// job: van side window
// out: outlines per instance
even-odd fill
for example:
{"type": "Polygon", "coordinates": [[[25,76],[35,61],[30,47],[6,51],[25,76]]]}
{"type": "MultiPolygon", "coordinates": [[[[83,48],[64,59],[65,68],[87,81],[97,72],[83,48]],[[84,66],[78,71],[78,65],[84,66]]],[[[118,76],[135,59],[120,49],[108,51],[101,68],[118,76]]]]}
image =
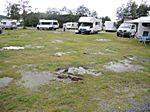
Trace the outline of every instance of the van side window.
{"type": "Polygon", "coordinates": [[[135,24],[134,26],[133,24],[131,29],[134,29],[135,28],[135,24]]]}
{"type": "Polygon", "coordinates": [[[100,25],[100,22],[96,22],[96,25],[100,25]]]}
{"type": "Polygon", "coordinates": [[[3,25],[6,25],[6,22],[2,22],[3,25]]]}
{"type": "Polygon", "coordinates": [[[142,26],[146,27],[150,27],[150,23],[142,23],[142,26]]]}

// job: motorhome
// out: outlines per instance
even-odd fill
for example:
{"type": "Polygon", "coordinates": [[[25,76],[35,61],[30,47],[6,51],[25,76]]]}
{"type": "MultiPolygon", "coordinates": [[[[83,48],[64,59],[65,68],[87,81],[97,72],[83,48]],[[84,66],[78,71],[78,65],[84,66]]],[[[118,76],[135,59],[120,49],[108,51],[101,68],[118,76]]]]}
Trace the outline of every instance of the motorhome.
{"type": "Polygon", "coordinates": [[[116,32],[117,28],[116,27],[117,23],[114,21],[105,21],[104,26],[105,24],[105,31],[108,32],[116,32]]]}
{"type": "Polygon", "coordinates": [[[1,27],[5,29],[16,29],[17,27],[17,20],[5,19],[4,18],[1,22],[1,27]]]}
{"type": "Polygon", "coordinates": [[[78,23],[76,22],[68,22],[63,24],[63,28],[68,29],[74,29],[72,30],[77,29],[78,29],[78,23]]]}
{"type": "Polygon", "coordinates": [[[136,25],[131,23],[128,23],[124,22],[126,23],[122,23],[117,30],[117,36],[125,37],[126,36],[130,37],[134,37],[136,33],[136,25]]]}
{"type": "Polygon", "coordinates": [[[40,21],[39,19],[39,24],[35,27],[39,30],[43,30],[46,29],[49,30],[53,30],[51,29],[55,30],[59,28],[59,25],[58,20],[45,20],[41,19],[40,21]]]}
{"type": "Polygon", "coordinates": [[[129,21],[127,22],[130,23],[138,25],[137,26],[137,30],[136,37],[139,38],[140,38],[146,34],[148,34],[146,35],[150,37],[150,16],[148,17],[140,17],[140,18],[129,21]],[[145,34],[145,32],[146,32],[146,33],[145,34]]]}
{"type": "Polygon", "coordinates": [[[78,34],[83,33],[85,34],[86,33],[90,34],[97,33],[102,30],[102,20],[101,19],[97,19],[94,17],[80,17],[78,23],[78,27],[79,25],[78,30],[76,33],[78,34]]]}

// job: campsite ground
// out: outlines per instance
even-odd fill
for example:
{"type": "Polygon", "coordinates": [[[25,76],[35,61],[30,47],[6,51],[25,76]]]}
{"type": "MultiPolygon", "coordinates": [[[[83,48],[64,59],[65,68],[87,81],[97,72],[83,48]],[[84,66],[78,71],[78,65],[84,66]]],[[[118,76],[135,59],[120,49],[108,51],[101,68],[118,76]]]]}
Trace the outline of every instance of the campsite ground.
{"type": "Polygon", "coordinates": [[[132,112],[136,110],[140,111],[144,109],[148,111],[150,107],[150,45],[144,46],[143,44],[139,43],[137,39],[116,37],[116,33],[107,33],[103,32],[93,35],[77,35],[72,32],[50,31],[40,31],[33,29],[27,29],[25,30],[20,29],[14,30],[5,31],[5,34],[0,35],[0,112],[27,112],[25,111],[33,112],[125,112],[123,111],[132,112]]]}

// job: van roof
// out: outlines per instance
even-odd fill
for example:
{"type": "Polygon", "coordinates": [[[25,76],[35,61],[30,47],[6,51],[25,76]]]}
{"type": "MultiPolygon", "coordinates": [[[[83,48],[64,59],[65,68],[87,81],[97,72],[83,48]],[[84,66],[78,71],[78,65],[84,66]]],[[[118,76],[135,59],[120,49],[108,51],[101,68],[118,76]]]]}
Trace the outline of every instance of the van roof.
{"type": "Polygon", "coordinates": [[[43,19],[39,20],[39,22],[58,22],[58,20],[46,20],[43,19]]]}
{"type": "Polygon", "coordinates": [[[78,22],[90,22],[91,23],[97,21],[101,21],[101,19],[97,19],[94,17],[80,17],[78,22]]]}
{"type": "Polygon", "coordinates": [[[142,23],[146,22],[145,23],[149,22],[150,24],[150,16],[146,16],[148,17],[140,17],[140,18],[129,21],[126,22],[131,23],[137,23],[144,22],[142,23]]]}

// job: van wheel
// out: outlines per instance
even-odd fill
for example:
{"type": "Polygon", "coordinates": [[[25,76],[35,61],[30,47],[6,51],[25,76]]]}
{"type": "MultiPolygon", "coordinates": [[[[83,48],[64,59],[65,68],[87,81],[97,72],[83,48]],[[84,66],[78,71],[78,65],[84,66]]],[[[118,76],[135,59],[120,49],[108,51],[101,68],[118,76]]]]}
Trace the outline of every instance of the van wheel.
{"type": "Polygon", "coordinates": [[[119,33],[118,35],[117,33],[117,37],[120,37],[119,33]]]}
{"type": "Polygon", "coordinates": [[[37,30],[39,30],[39,27],[37,27],[37,30]]]}

